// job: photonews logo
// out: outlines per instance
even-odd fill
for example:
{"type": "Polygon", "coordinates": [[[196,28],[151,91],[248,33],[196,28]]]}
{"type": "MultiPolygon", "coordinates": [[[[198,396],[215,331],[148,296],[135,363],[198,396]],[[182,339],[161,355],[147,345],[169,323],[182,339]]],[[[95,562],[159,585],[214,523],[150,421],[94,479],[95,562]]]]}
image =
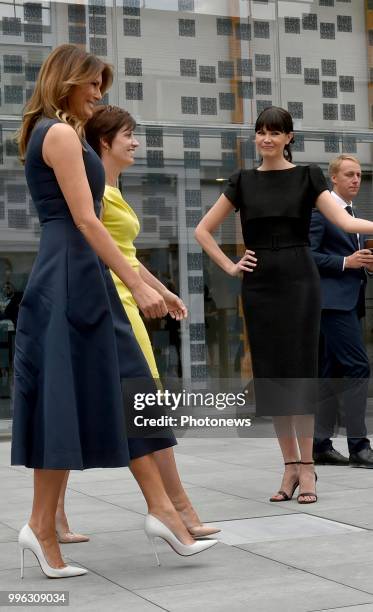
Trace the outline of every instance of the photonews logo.
{"type": "Polygon", "coordinates": [[[227,392],[229,393],[220,392],[216,393],[210,392],[188,392],[185,390],[177,393],[166,390],[163,391],[159,390],[154,393],[136,393],[134,396],[134,408],[139,411],[143,410],[147,407],[165,407],[173,411],[180,409],[191,408],[199,408],[210,407],[221,411],[227,408],[240,407],[244,406],[246,402],[246,397],[244,392],[239,393],[227,392]]]}

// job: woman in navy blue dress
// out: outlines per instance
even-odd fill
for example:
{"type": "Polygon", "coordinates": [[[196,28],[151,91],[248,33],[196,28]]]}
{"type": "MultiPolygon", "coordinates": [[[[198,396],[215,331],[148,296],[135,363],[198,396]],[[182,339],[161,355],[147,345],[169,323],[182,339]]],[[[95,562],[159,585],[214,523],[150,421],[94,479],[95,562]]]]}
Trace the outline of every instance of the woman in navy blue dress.
{"type": "Polygon", "coordinates": [[[25,161],[26,178],[41,224],[40,246],[20,308],[15,354],[15,377],[12,464],[35,468],[34,502],[30,522],[20,531],[22,570],[24,549],[30,549],[36,555],[45,574],[51,577],[65,577],[87,573],[84,569],[65,566],[56,537],[55,518],[58,496],[69,469],[130,466],[145,496],[151,516],[145,524],[149,538],[162,537],[183,555],[199,553],[214,543],[195,542],[183,524],[166,493],[152,453],[176,444],[173,434],[155,439],[127,439],[122,393],[123,379],[142,379],[146,389],[155,390],[148,366],[136,341],[108,269],[112,269],[129,288],[144,315],[152,318],[164,316],[168,311],[163,298],[134,272],[99,219],[100,205],[105,185],[104,169],[99,158],[84,140],[84,124],[92,114],[94,106],[111,84],[112,72],[109,65],[75,45],[61,45],[52,52],[41,68],[34,92],[26,107],[19,135],[20,154],[25,161]]]}

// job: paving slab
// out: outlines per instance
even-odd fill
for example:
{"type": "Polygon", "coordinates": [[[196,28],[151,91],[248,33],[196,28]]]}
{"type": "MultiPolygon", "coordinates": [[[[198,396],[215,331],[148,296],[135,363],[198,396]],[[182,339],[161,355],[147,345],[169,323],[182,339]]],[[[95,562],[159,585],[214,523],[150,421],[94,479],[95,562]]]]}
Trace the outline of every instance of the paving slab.
{"type": "Polygon", "coordinates": [[[220,544],[199,555],[188,557],[182,557],[176,554],[164,543],[157,541],[157,549],[161,563],[160,567],[155,566],[155,558],[149,544],[143,534],[137,534],[137,553],[133,555],[108,558],[90,557],[89,563],[83,564],[83,555],[74,554],[73,560],[80,563],[97,573],[132,591],[144,588],[155,588],[160,586],[185,585],[192,591],[197,583],[208,581],[220,581],[240,577],[246,580],[250,579],[254,581],[263,575],[286,576],[289,570],[283,565],[236,548],[220,544]]]}
{"type": "MultiPolygon", "coordinates": [[[[26,569],[24,580],[12,571],[0,571],[0,584],[4,590],[13,590],[36,591],[46,590],[51,591],[69,591],[69,606],[60,608],[49,606],[35,608],[42,610],[62,610],[66,609],[72,612],[82,611],[99,612],[106,609],[111,612],[122,612],[127,609],[133,612],[159,612],[159,607],[148,600],[147,595],[136,594],[97,575],[92,573],[79,577],[60,580],[48,580],[41,572],[39,566],[26,569]]],[[[11,609],[29,611],[30,607],[22,606],[11,609]]]]}
{"type": "Polygon", "coordinates": [[[267,612],[272,609],[278,612],[308,612],[319,609],[340,606],[365,604],[373,600],[366,594],[333,582],[297,571],[289,569],[287,576],[276,577],[266,574],[259,578],[253,579],[249,574],[245,579],[237,578],[195,583],[192,590],[188,589],[187,585],[174,585],[170,587],[149,588],[135,591],[148,597],[155,603],[162,606],[171,612],[201,612],[211,611],[216,612],[246,612],[250,610],[257,612],[267,612]]]}
{"type": "Polygon", "coordinates": [[[256,542],[286,540],[298,539],[300,537],[307,537],[312,538],[318,536],[322,536],[326,538],[334,535],[352,532],[355,533],[361,533],[361,529],[313,516],[302,514],[291,514],[289,515],[265,517],[226,521],[215,524],[223,530],[216,537],[220,541],[230,545],[239,545],[247,543],[256,542]]]}

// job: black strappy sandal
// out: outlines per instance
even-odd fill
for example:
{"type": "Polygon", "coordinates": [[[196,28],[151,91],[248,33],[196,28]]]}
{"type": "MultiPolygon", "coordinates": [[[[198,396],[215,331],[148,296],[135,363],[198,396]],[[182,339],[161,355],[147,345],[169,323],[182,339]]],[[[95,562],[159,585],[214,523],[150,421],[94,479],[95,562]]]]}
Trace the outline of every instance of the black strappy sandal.
{"type": "MultiPolygon", "coordinates": [[[[298,496],[297,497],[297,502],[300,504],[309,504],[317,502],[318,498],[318,497],[316,493],[316,489],[317,475],[315,471],[315,491],[313,492],[300,492],[298,496]],[[302,501],[298,498],[304,497],[308,497],[306,496],[315,498],[314,499],[310,500],[304,500],[302,501]]],[[[315,464],[314,463],[314,461],[306,462],[300,461],[300,464],[307,465],[315,464]]]]}
{"type": "MultiPolygon", "coordinates": [[[[293,496],[295,491],[299,485],[299,478],[294,484],[291,492],[289,496],[284,490],[280,490],[275,494],[278,495],[282,495],[282,499],[278,499],[273,496],[271,497],[269,501],[272,502],[280,502],[289,501],[291,500],[293,496]]],[[[289,462],[285,462],[284,465],[290,465],[299,464],[302,462],[298,461],[291,461],[289,462]]]]}

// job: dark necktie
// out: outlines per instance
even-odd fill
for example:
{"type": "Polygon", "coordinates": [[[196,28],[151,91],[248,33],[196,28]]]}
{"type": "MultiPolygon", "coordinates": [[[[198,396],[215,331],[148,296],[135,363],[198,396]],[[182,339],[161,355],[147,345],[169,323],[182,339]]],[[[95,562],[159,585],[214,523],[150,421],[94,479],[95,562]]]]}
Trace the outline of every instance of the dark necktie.
{"type": "Polygon", "coordinates": [[[349,214],[352,216],[354,216],[353,214],[352,207],[351,205],[347,205],[345,208],[345,209],[348,213],[349,214]]]}
{"type": "MultiPolygon", "coordinates": [[[[354,245],[357,251],[360,247],[359,242],[357,234],[351,234],[351,237],[354,243],[354,245]]],[[[351,205],[347,205],[345,208],[345,211],[349,213],[348,214],[354,217],[353,210],[351,205]]]]}

